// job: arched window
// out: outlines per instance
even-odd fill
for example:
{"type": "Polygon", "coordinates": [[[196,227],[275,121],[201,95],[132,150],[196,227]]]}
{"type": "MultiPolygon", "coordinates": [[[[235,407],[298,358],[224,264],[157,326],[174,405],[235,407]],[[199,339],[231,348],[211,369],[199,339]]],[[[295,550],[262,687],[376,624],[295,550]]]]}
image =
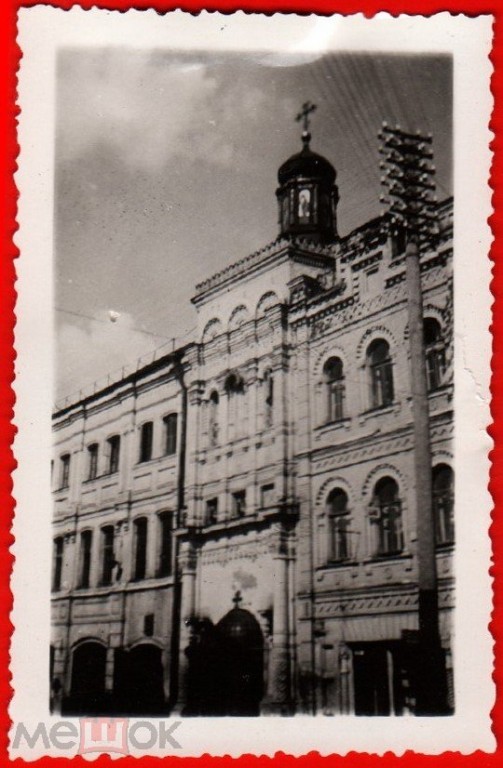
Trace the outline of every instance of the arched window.
{"type": "Polygon", "coordinates": [[[437,545],[447,545],[454,543],[454,520],[453,516],[454,504],[454,475],[451,467],[445,464],[440,464],[433,469],[432,478],[433,509],[435,521],[435,527],[436,541],[437,545]]]}
{"type": "Polygon", "coordinates": [[[266,428],[271,427],[273,423],[274,390],[274,382],[273,375],[271,370],[267,370],[264,374],[264,422],[266,428]]]}
{"type": "Polygon", "coordinates": [[[242,402],[244,394],[244,384],[242,379],[238,375],[233,373],[228,376],[225,387],[228,398],[228,416],[229,432],[230,436],[234,436],[242,431],[242,420],[243,416],[242,409],[242,402]]]}
{"type": "Polygon", "coordinates": [[[219,400],[219,396],[217,391],[213,391],[210,396],[209,401],[209,421],[208,425],[209,441],[210,446],[213,447],[218,444],[219,434],[219,422],[218,418],[219,400]]]}
{"type": "Polygon", "coordinates": [[[140,450],[139,461],[142,462],[150,461],[152,459],[153,437],[153,422],[150,421],[143,424],[141,428],[140,443],[140,450]]]}
{"type": "Polygon", "coordinates": [[[114,435],[107,440],[107,444],[109,456],[108,457],[108,473],[113,474],[119,470],[120,448],[120,435],[114,435]]]}
{"type": "Polygon", "coordinates": [[[372,520],[377,527],[377,534],[374,555],[379,556],[386,556],[400,553],[403,548],[403,539],[401,505],[398,486],[394,479],[387,477],[380,480],[375,486],[372,504],[372,520]]]}
{"type": "Polygon", "coordinates": [[[344,419],[344,405],[345,389],[343,367],[343,363],[339,358],[333,357],[328,360],[325,364],[323,370],[324,379],[326,384],[327,410],[327,422],[336,422],[344,419]]]}
{"type": "Polygon", "coordinates": [[[54,539],[53,552],[54,550],[52,590],[57,591],[61,589],[62,583],[64,549],[64,540],[63,536],[59,536],[54,539]]]}
{"type": "Polygon", "coordinates": [[[328,556],[329,561],[340,562],[350,558],[350,545],[348,533],[349,521],[348,499],[346,493],[341,489],[335,489],[330,492],[327,501],[327,513],[329,529],[328,556]]]}
{"type": "Polygon", "coordinates": [[[171,414],[164,418],[165,440],[165,444],[164,449],[165,455],[173,455],[176,453],[177,443],[177,413],[171,414]]]}
{"type": "Polygon", "coordinates": [[[88,446],[88,480],[92,480],[97,477],[98,463],[98,459],[99,447],[97,443],[88,446]]]}
{"type": "Polygon", "coordinates": [[[147,518],[143,517],[134,520],[134,573],[133,578],[136,580],[144,579],[146,575],[147,555],[147,543],[148,523],[147,518]]]}
{"type": "Polygon", "coordinates": [[[377,339],[370,344],[367,353],[367,364],[370,376],[370,401],[372,409],[382,408],[393,403],[394,395],[392,361],[390,354],[389,344],[384,339],[377,339]]]}
{"type": "Polygon", "coordinates": [[[79,580],[79,588],[88,588],[90,585],[90,578],[92,555],[92,543],[93,535],[91,530],[85,530],[81,532],[80,539],[80,557],[79,580]]]}
{"type": "Polygon", "coordinates": [[[159,528],[160,544],[158,570],[158,576],[166,576],[171,574],[172,568],[172,556],[173,514],[170,512],[164,512],[159,514],[159,528]]]}
{"type": "Polygon", "coordinates": [[[114,525],[103,526],[101,530],[101,585],[109,585],[112,583],[113,571],[116,563],[115,559],[114,538],[114,525]]]}
{"type": "Polygon", "coordinates": [[[60,489],[65,489],[69,487],[70,471],[70,464],[71,458],[70,454],[63,454],[60,459],[60,489]]]}
{"type": "Polygon", "coordinates": [[[445,351],[440,324],[435,318],[425,318],[423,326],[426,365],[427,385],[429,391],[439,388],[442,384],[445,368],[445,351]]]}

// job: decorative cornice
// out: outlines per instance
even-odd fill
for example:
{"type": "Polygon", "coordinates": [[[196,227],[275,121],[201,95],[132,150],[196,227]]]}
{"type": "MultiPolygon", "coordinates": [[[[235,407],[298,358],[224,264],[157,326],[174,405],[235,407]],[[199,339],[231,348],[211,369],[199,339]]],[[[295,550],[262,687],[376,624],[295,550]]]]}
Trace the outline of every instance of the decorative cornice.
{"type": "Polygon", "coordinates": [[[295,253],[300,257],[317,257],[334,258],[334,247],[329,245],[320,245],[303,238],[292,238],[280,237],[262,248],[232,264],[196,285],[196,293],[192,301],[196,303],[207,292],[229,281],[245,274],[249,271],[265,262],[271,257],[295,253]]]}

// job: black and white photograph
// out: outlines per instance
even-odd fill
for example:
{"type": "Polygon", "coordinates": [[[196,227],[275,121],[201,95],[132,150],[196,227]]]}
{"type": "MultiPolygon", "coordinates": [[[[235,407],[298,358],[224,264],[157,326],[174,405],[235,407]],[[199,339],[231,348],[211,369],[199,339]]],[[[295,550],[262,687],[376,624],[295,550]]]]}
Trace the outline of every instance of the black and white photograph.
{"type": "MultiPolygon", "coordinates": [[[[457,541],[469,501],[456,476],[466,474],[467,451],[454,440],[464,429],[466,381],[457,378],[457,363],[465,349],[458,313],[470,315],[470,291],[459,304],[456,208],[455,72],[453,51],[332,44],[310,49],[259,44],[179,47],[155,40],[148,44],[58,44],[54,59],[54,101],[51,311],[53,327],[50,489],[50,631],[47,635],[47,710],[52,717],[171,718],[197,723],[207,718],[316,718],[333,724],[377,717],[384,732],[395,717],[440,719],[447,724],[465,711],[463,684],[458,691],[459,638],[457,541]]],[[[481,429],[480,465],[480,536],[487,540],[485,459],[488,448],[481,429]]],[[[232,17],[212,18],[212,30],[232,26],[232,17]]],[[[471,386],[486,386],[472,369],[471,386]]],[[[473,260],[489,261],[483,245],[473,260]]]]}

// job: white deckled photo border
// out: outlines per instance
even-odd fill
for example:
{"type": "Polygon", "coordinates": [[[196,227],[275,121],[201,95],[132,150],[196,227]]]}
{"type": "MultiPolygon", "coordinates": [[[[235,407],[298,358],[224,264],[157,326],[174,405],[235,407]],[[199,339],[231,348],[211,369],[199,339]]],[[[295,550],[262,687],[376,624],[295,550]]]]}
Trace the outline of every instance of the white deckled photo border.
{"type": "MultiPolygon", "coordinates": [[[[492,97],[490,93],[492,29],[491,16],[467,17],[442,13],[431,17],[379,14],[369,20],[362,15],[321,17],[313,16],[203,13],[195,17],[177,10],[162,16],[153,11],[63,10],[41,6],[20,10],[18,42],[22,52],[19,75],[19,167],[15,180],[20,193],[16,242],[21,252],[17,264],[15,423],[18,430],[13,448],[18,465],[14,473],[15,516],[13,525],[15,562],[11,582],[14,597],[11,665],[13,696],[9,711],[14,730],[20,722],[32,733],[41,722],[49,729],[62,718],[49,713],[49,674],[52,500],[49,475],[54,379],[54,176],[56,121],[56,54],[61,48],[122,47],[244,54],[257,51],[303,57],[342,52],[450,54],[454,63],[454,355],[456,546],[454,558],[456,604],[454,615],[456,709],[449,717],[404,717],[306,716],[226,719],[201,717],[182,718],[175,735],[180,747],[168,752],[152,746],[148,754],[185,756],[289,753],[296,756],[315,750],[324,755],[354,751],[381,754],[389,750],[400,756],[407,750],[428,754],[495,750],[490,714],[494,701],[492,637],[488,629],[492,607],[489,528],[492,503],[488,489],[490,440],[486,431],[490,421],[491,294],[490,229],[487,221],[492,212],[489,182],[492,97]]],[[[26,743],[10,752],[11,756],[32,760],[46,754],[71,757],[76,750],[64,752],[39,741],[31,748],[26,743]]]]}

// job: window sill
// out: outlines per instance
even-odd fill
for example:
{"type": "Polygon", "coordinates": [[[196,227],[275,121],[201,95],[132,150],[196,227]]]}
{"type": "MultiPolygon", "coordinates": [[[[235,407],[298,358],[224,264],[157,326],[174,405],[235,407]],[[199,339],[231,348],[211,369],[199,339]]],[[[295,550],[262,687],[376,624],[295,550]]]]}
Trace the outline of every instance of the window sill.
{"type": "Polygon", "coordinates": [[[96,476],[91,478],[87,478],[81,482],[85,485],[109,478],[113,478],[115,474],[118,475],[119,470],[115,470],[112,472],[107,472],[100,475],[96,475],[96,476]]]}
{"type": "Polygon", "coordinates": [[[369,409],[360,414],[359,421],[360,425],[363,425],[367,420],[382,416],[394,414],[398,412],[400,408],[400,404],[398,401],[390,404],[369,409]]]}
{"type": "Polygon", "coordinates": [[[327,432],[340,429],[349,428],[351,421],[351,417],[345,417],[338,420],[326,422],[322,423],[315,427],[315,431],[321,435],[327,432]]]}
{"type": "Polygon", "coordinates": [[[342,560],[329,560],[324,564],[316,568],[317,571],[338,570],[344,568],[350,568],[354,567],[358,565],[358,561],[353,558],[350,558],[342,560]]]}
{"type": "Polygon", "coordinates": [[[378,554],[373,555],[363,561],[364,565],[368,565],[380,563],[387,562],[391,560],[404,560],[412,558],[412,554],[405,550],[400,551],[402,552],[394,552],[378,554]]]}

